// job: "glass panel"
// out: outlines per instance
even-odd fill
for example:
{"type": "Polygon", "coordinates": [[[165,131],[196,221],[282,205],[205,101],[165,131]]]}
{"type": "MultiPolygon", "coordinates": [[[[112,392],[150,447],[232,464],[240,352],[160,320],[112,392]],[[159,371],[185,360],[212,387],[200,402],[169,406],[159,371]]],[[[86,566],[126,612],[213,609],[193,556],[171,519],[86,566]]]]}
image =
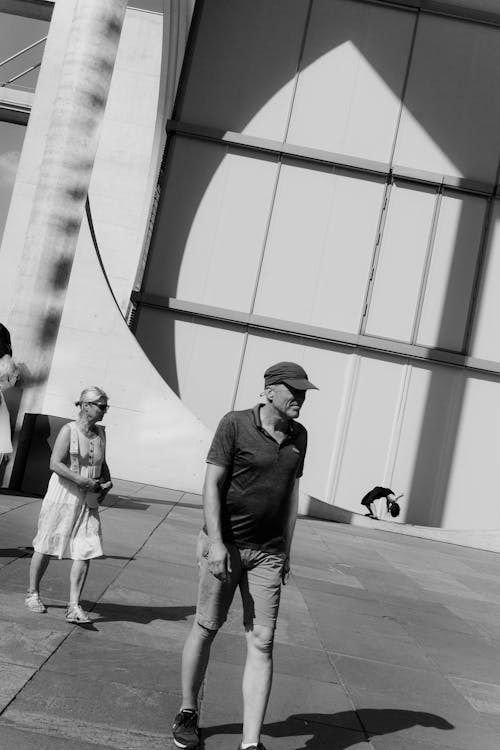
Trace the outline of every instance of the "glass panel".
{"type": "Polygon", "coordinates": [[[340,153],[386,162],[390,159],[400,107],[400,100],[408,61],[415,18],[414,14],[393,9],[346,0],[315,0],[309,25],[287,141],[340,153]]]}
{"type": "Polygon", "coordinates": [[[470,303],[486,205],[486,201],[480,198],[447,194],[442,199],[425,292],[424,301],[416,343],[447,349],[461,351],[470,303]]]}
{"type": "Polygon", "coordinates": [[[500,509],[497,496],[498,478],[498,455],[500,412],[499,385],[497,376],[476,377],[466,377],[461,415],[453,445],[453,461],[441,526],[445,528],[458,529],[497,530],[500,526],[500,509]]]}
{"type": "Polygon", "coordinates": [[[405,106],[398,137],[394,161],[398,164],[419,169],[475,179],[494,183],[499,154],[498,124],[500,120],[500,99],[497,94],[500,87],[500,29],[426,14],[420,17],[405,100],[405,106]]]}
{"type": "Polygon", "coordinates": [[[307,168],[290,161],[282,165],[254,312],[264,315],[350,332],[358,333],[361,319],[385,187],[382,180],[354,177],[328,167],[307,168]],[[362,211],[363,221],[358,220],[362,211]]]}
{"type": "MultiPolygon", "coordinates": [[[[49,22],[6,13],[0,13],[0,63],[26,47],[48,35],[49,22]]],[[[0,67],[0,85],[31,67],[41,62],[43,54],[45,43],[42,43],[8,63],[0,67]]],[[[38,78],[39,68],[23,76],[11,84],[12,88],[25,89],[34,92],[38,78]]]]}
{"type": "Polygon", "coordinates": [[[420,364],[412,363],[409,372],[409,381],[403,404],[401,427],[395,452],[394,483],[400,491],[405,493],[404,504],[406,510],[405,517],[406,522],[433,526],[440,525],[442,509],[446,502],[446,474],[450,459],[450,447],[453,443],[452,427],[460,413],[460,403],[457,399],[458,391],[456,387],[462,373],[452,368],[445,368],[425,363],[420,364]]]}
{"type": "Polygon", "coordinates": [[[416,189],[397,183],[392,187],[379,257],[376,270],[366,329],[367,334],[409,342],[411,341],[431,228],[436,194],[432,189],[416,189]]]}
{"type": "MultiPolygon", "coordinates": [[[[350,395],[351,403],[346,423],[346,430],[339,453],[341,463],[333,498],[335,504],[358,513],[364,513],[364,508],[360,504],[362,497],[376,485],[391,486],[390,448],[400,403],[402,382],[405,365],[387,360],[367,356],[358,359],[358,369],[354,374],[353,391],[350,395]]],[[[405,490],[398,487],[392,487],[396,492],[405,490]]]]}
{"type": "Polygon", "coordinates": [[[484,263],[482,283],[479,290],[474,326],[470,349],[470,354],[475,357],[500,362],[500,338],[498,334],[498,328],[500,317],[500,201],[496,200],[494,205],[484,263]]]}
{"type": "Polygon", "coordinates": [[[168,184],[163,190],[143,291],[243,311],[249,311],[254,292],[276,176],[277,159],[253,155],[249,157],[239,150],[228,149],[205,142],[176,138],[168,173],[168,184]]]}
{"type": "Polygon", "coordinates": [[[186,90],[177,117],[185,121],[277,140],[283,139],[289,114],[294,83],[309,4],[300,0],[218,0],[204,3],[196,39],[194,54],[186,84],[186,90]]]}
{"type": "Polygon", "coordinates": [[[3,235],[12,193],[17,172],[17,169],[26,130],[25,126],[0,121],[0,242],[3,235]]]}

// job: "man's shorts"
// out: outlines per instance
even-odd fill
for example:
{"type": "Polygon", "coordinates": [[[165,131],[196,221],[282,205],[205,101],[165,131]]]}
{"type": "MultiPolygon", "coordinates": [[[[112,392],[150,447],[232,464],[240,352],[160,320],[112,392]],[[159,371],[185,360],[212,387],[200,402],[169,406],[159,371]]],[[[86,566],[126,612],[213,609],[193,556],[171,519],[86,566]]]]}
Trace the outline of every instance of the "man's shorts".
{"type": "Polygon", "coordinates": [[[225,621],[237,586],[240,590],[243,607],[243,622],[246,629],[251,629],[254,624],[275,629],[280,601],[282,569],[287,556],[283,553],[270,553],[258,550],[227,545],[232,569],[226,581],[222,582],[209,571],[207,558],[208,554],[208,537],[202,530],[198,542],[199,586],[197,608],[197,623],[210,630],[218,630],[225,621]]]}

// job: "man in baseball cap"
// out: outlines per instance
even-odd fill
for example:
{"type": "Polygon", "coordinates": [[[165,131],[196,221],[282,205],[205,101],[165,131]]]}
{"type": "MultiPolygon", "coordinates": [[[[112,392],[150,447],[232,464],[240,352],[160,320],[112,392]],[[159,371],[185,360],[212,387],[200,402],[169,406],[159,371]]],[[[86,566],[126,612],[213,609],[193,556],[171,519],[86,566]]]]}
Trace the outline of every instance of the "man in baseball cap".
{"type": "Polygon", "coordinates": [[[266,750],[259,739],[271,688],[273,643],[281,590],[289,572],[289,555],[298,507],[299,479],[302,475],[307,443],[307,431],[296,419],[304,402],[307,390],[316,389],[301,366],[292,362],[278,362],[264,372],[264,402],[250,409],[229,412],[220,421],[208,454],[203,496],[205,524],[198,542],[198,560],[200,572],[197,613],[184,647],[182,671],[182,703],[173,725],[174,745],[185,750],[196,750],[200,745],[198,722],[198,694],[204,678],[213,639],[226,619],[236,588],[240,587],[247,651],[243,680],[244,715],[242,740],[239,750],[266,750]]]}

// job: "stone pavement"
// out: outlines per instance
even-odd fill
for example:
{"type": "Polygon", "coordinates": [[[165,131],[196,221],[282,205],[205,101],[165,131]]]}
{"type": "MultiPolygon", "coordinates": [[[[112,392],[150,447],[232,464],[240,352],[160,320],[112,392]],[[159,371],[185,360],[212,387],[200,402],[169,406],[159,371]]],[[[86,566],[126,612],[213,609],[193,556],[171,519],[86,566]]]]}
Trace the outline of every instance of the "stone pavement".
{"type": "MultiPolygon", "coordinates": [[[[263,739],[269,750],[439,750],[498,750],[500,742],[500,558],[498,554],[384,532],[321,521],[300,518],[294,543],[291,581],[284,590],[275,650],[275,677],[263,739]]],[[[43,581],[43,596],[49,606],[48,614],[34,615],[23,606],[29,562],[29,550],[41,501],[20,496],[0,495],[0,750],[171,750],[170,724],[179,704],[180,653],[195,610],[196,570],[193,563],[195,540],[201,521],[200,497],[131,483],[119,483],[102,512],[106,557],[91,563],[84,604],[94,618],[92,627],[70,626],[64,619],[70,561],[52,561],[43,581]]],[[[236,750],[241,728],[240,688],[244,650],[238,604],[215,641],[203,695],[201,716],[206,750],[236,750]]]]}

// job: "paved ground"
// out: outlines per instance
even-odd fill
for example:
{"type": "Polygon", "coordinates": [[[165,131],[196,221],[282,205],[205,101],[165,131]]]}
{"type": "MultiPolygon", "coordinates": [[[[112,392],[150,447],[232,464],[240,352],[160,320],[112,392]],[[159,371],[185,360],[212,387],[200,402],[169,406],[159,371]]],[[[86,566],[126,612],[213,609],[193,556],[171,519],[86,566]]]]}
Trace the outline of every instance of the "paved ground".
{"type": "MultiPolygon", "coordinates": [[[[492,553],[339,524],[303,519],[298,522],[293,557],[293,575],[284,593],[276,640],[275,679],[263,738],[269,750],[439,750],[498,750],[500,743],[500,556],[492,553]]],[[[179,702],[180,650],[194,613],[196,585],[193,551],[201,516],[199,497],[138,485],[122,485],[102,513],[107,557],[91,564],[86,590],[86,607],[94,612],[92,627],[68,626],[63,617],[68,585],[69,560],[51,562],[45,578],[43,594],[50,608],[46,615],[33,615],[23,606],[31,541],[41,501],[0,494],[0,750],[171,750],[170,724],[179,702]]],[[[215,642],[201,707],[206,750],[235,750],[239,739],[241,710],[240,683],[244,653],[238,607],[215,642]]]]}

